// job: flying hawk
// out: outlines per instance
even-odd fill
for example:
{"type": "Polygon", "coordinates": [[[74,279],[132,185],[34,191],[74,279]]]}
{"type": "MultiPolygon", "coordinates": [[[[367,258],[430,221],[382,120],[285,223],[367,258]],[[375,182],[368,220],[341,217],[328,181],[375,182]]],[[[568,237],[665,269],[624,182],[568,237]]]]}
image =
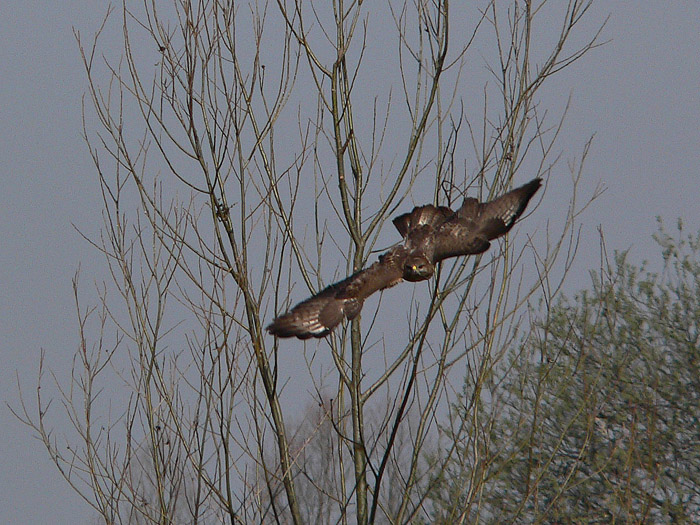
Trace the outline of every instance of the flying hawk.
{"type": "Polygon", "coordinates": [[[327,335],[345,318],[352,320],[359,314],[365,299],[375,292],[395,285],[403,280],[415,282],[429,279],[434,273],[436,264],[446,258],[484,253],[489,247],[490,241],[507,233],[522,214],[531,198],[541,185],[541,179],[537,178],[489,202],[481,203],[476,198],[465,198],[462,205],[457,211],[441,206],[428,205],[416,207],[410,212],[394,218],[393,223],[404,239],[403,244],[396,245],[380,256],[377,262],[341,281],[331,285],[312,297],[298,304],[288,312],[276,318],[266,329],[277,337],[319,338],[327,335]]]}

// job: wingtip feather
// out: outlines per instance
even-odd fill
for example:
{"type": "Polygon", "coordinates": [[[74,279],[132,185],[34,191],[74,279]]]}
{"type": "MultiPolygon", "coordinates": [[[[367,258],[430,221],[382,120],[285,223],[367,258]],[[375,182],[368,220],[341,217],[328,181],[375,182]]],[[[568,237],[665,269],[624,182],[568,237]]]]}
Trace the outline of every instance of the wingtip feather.
{"type": "Polygon", "coordinates": [[[308,339],[313,337],[320,338],[329,334],[331,330],[318,322],[312,325],[300,324],[294,315],[288,313],[274,319],[266,328],[269,334],[279,338],[285,338],[296,337],[303,340],[308,339]]]}

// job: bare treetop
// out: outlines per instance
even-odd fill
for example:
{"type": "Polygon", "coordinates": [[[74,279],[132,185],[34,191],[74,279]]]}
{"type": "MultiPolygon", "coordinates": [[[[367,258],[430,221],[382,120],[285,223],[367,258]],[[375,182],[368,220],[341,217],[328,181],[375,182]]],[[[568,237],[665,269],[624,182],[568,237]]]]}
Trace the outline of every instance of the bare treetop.
{"type": "MultiPolygon", "coordinates": [[[[62,474],[107,523],[431,523],[430,486],[460,452],[455,443],[437,463],[426,464],[449,404],[459,399],[465,373],[478,379],[471,408],[477,422],[492,368],[508,349],[530,333],[526,308],[539,295],[550,305],[576,253],[576,190],[581,163],[571,163],[571,198],[566,219],[551,226],[532,220],[527,237],[511,234],[485,257],[459,257],[484,252],[492,240],[509,232],[544,179],[561,176],[557,139],[565,119],[543,103],[538,92],[548,79],[597,45],[598,32],[578,38],[590,1],[369,2],[280,0],[140,2],[127,0],[110,11],[92,39],[76,33],[87,78],[84,131],[103,198],[103,229],[93,242],[111,279],[96,289],[98,308],[86,308],[75,284],[80,340],[73,376],[58,389],[61,403],[50,403],[46,389],[37,389],[36,417],[23,405],[23,418],[40,436],[62,474]],[[400,287],[404,309],[370,308],[365,298],[402,280],[426,282],[424,286],[400,287]],[[280,336],[329,336],[310,345],[268,336],[264,322],[287,306],[291,294],[311,295],[323,291],[272,323],[271,331],[280,336]],[[68,451],[55,442],[48,416],[60,405],[75,427],[68,451]],[[404,241],[391,249],[386,224],[409,205],[410,195],[421,195],[420,207],[393,220],[404,241]],[[292,424],[304,396],[321,409],[305,426],[292,424]],[[353,276],[328,288],[335,272],[353,276]],[[478,192],[457,208],[466,187],[478,192]],[[515,180],[535,179],[510,193],[515,180]],[[368,267],[375,250],[385,254],[368,267]]],[[[487,472],[475,470],[468,489],[479,495],[487,472]]]]}

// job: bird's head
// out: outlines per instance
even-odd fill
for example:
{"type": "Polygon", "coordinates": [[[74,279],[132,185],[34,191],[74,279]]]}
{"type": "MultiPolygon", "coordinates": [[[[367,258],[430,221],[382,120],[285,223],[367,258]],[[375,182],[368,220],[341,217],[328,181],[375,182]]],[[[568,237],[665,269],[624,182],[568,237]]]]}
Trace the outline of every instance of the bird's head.
{"type": "Polygon", "coordinates": [[[423,255],[419,256],[409,257],[404,264],[403,273],[403,277],[405,280],[415,282],[429,279],[434,273],[434,265],[423,255]]]}

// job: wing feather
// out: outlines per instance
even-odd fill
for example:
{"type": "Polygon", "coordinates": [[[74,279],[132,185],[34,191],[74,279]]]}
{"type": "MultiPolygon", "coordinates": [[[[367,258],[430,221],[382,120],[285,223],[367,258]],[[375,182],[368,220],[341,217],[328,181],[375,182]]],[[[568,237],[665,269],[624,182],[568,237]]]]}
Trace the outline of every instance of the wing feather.
{"type": "Polygon", "coordinates": [[[434,252],[434,262],[436,263],[447,258],[465,255],[473,255],[485,252],[490,246],[489,239],[478,233],[476,222],[469,220],[460,219],[452,221],[441,228],[436,236],[434,252]]]}
{"type": "Polygon", "coordinates": [[[288,312],[275,318],[267,328],[270,333],[278,337],[297,337],[301,339],[326,336],[345,318],[352,320],[358,315],[366,298],[377,291],[394,285],[404,279],[404,267],[411,263],[415,271],[418,261],[431,271],[417,274],[418,278],[413,279],[410,273],[405,275],[408,280],[422,280],[431,277],[434,263],[449,257],[482,253],[488,249],[492,240],[508,232],[525,210],[531,198],[541,185],[542,180],[538,178],[489,202],[481,204],[475,198],[466,198],[458,211],[454,212],[448,208],[429,205],[414,208],[411,212],[397,217],[392,221],[405,241],[404,245],[396,246],[381,256],[377,262],[341,281],[330,286],[308,299],[298,304],[288,312]]]}
{"type": "Polygon", "coordinates": [[[377,291],[394,285],[402,280],[402,271],[406,253],[403,246],[398,246],[382,255],[379,260],[367,268],[358,272],[343,280],[330,286],[308,299],[298,304],[288,312],[274,319],[267,329],[269,333],[278,337],[297,337],[302,340],[312,337],[323,337],[332,331],[345,318],[352,320],[358,315],[366,298],[377,291]]]}
{"type": "Polygon", "coordinates": [[[524,185],[509,192],[487,203],[479,203],[475,198],[467,198],[452,219],[448,221],[441,227],[436,236],[434,255],[434,262],[456,256],[480,254],[490,247],[490,241],[507,233],[512,227],[525,210],[531,198],[541,185],[541,179],[537,178],[524,185]]]}
{"type": "Polygon", "coordinates": [[[432,226],[435,230],[455,214],[449,207],[429,205],[415,207],[411,212],[403,214],[393,219],[393,223],[401,235],[405,238],[409,236],[411,232],[424,225],[432,226]]]}
{"type": "Polygon", "coordinates": [[[504,234],[508,232],[525,210],[531,198],[541,185],[541,179],[537,178],[524,185],[517,188],[489,202],[482,204],[479,215],[482,219],[484,228],[490,228],[490,232],[496,233],[491,239],[504,234]],[[500,221],[500,227],[496,228],[494,223],[489,224],[487,221],[500,221]]]}

